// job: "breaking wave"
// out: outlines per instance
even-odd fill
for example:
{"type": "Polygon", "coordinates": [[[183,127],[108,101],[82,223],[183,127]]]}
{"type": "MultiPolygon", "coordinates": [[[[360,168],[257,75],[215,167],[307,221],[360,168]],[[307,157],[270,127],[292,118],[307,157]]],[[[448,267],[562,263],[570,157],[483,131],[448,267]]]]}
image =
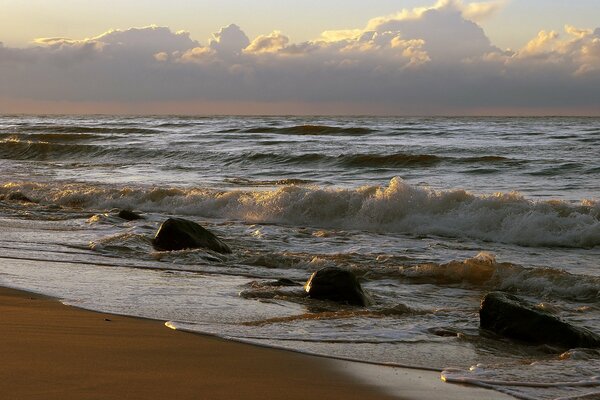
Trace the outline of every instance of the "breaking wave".
{"type": "Polygon", "coordinates": [[[36,202],[93,209],[128,208],[142,211],[240,220],[251,223],[273,223],[330,228],[366,230],[375,232],[476,239],[481,241],[507,243],[524,246],[590,248],[600,245],[600,202],[585,200],[575,204],[558,200],[532,201],[517,193],[497,193],[489,195],[478,195],[460,189],[443,191],[411,185],[399,178],[393,178],[387,187],[367,186],[354,189],[328,189],[319,187],[291,185],[271,190],[245,190],[218,191],[213,189],[201,188],[119,187],[106,185],[19,183],[8,183],[0,186],[0,195],[19,191],[36,202]]]}
{"type": "Polygon", "coordinates": [[[466,284],[491,290],[501,290],[551,298],[559,298],[578,301],[589,301],[596,302],[600,297],[600,277],[572,274],[555,268],[528,268],[515,264],[497,262],[494,256],[487,252],[483,252],[475,257],[460,261],[454,261],[443,264],[430,263],[413,266],[406,266],[400,267],[391,274],[419,283],[431,283],[440,285],[457,284],[466,284]]]}

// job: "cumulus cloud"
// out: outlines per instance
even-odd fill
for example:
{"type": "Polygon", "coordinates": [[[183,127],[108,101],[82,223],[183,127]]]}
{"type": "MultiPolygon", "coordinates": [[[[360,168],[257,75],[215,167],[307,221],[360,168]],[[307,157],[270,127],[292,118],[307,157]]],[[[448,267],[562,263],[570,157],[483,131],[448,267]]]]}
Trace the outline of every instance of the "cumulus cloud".
{"type": "Polygon", "coordinates": [[[476,3],[470,3],[466,6],[462,3],[458,3],[457,7],[462,10],[464,17],[470,20],[475,21],[481,21],[491,17],[506,5],[506,0],[495,0],[497,1],[492,1],[476,3]]]}
{"type": "Polygon", "coordinates": [[[482,15],[494,9],[494,3],[472,3],[466,6],[460,0],[441,0],[431,8],[421,8],[413,10],[405,10],[393,16],[372,19],[367,25],[367,30],[378,32],[393,31],[407,39],[419,39],[424,41],[424,49],[432,59],[441,62],[455,62],[471,57],[499,50],[492,45],[481,27],[466,17],[470,15],[482,15]]]}
{"type": "Polygon", "coordinates": [[[233,24],[223,28],[204,44],[191,38],[187,32],[174,32],[168,28],[154,26],[111,31],[88,39],[46,38],[37,39],[30,48],[10,48],[0,45],[0,97],[49,101],[134,103],[143,101],[164,102],[262,102],[272,104],[338,104],[336,112],[361,110],[356,104],[366,105],[366,112],[412,114],[488,112],[493,109],[583,107],[600,106],[600,94],[594,88],[600,84],[600,28],[595,30],[566,26],[564,32],[542,31],[518,51],[503,51],[492,44],[477,21],[492,14],[502,6],[502,0],[467,4],[459,0],[441,0],[430,7],[408,10],[368,21],[363,28],[323,32],[316,40],[293,44],[283,32],[275,31],[250,39],[239,26],[233,24]]]}
{"type": "Polygon", "coordinates": [[[275,31],[267,35],[261,35],[254,39],[245,49],[246,52],[251,53],[272,53],[277,52],[283,49],[287,46],[289,42],[289,38],[281,33],[280,31],[275,31]]]}
{"type": "Polygon", "coordinates": [[[247,47],[250,43],[249,39],[239,26],[232,24],[227,27],[223,28],[217,33],[215,33],[213,39],[210,40],[210,47],[216,51],[219,54],[225,57],[236,56],[240,55],[242,50],[247,47]]]}
{"type": "Polygon", "coordinates": [[[491,61],[500,63],[512,69],[523,69],[527,66],[534,66],[542,72],[545,70],[556,69],[564,70],[565,74],[574,76],[591,75],[595,72],[600,70],[600,30],[582,29],[566,25],[563,34],[555,31],[540,31],[535,38],[531,39],[523,48],[516,52],[510,53],[498,54],[494,57],[487,57],[491,61]]]}
{"type": "Polygon", "coordinates": [[[199,43],[191,39],[189,33],[184,31],[176,32],[172,32],[169,28],[153,26],[142,28],[133,28],[125,30],[111,30],[96,37],[78,40],[66,38],[39,38],[34,40],[35,44],[43,46],[49,49],[79,48],[89,46],[101,50],[106,47],[110,47],[113,50],[122,50],[130,52],[135,52],[154,53],[162,51],[170,52],[189,49],[199,43]]]}

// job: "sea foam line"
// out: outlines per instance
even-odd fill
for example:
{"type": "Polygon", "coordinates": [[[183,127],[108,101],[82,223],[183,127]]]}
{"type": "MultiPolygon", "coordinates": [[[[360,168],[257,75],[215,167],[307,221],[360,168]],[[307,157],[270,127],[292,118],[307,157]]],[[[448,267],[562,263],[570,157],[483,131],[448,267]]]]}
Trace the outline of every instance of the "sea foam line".
{"type": "Polygon", "coordinates": [[[533,201],[515,192],[484,195],[474,194],[461,189],[439,190],[412,185],[397,177],[391,180],[388,186],[368,186],[352,189],[339,189],[291,185],[269,190],[233,190],[223,191],[207,188],[118,187],[105,185],[38,183],[8,183],[0,186],[0,195],[19,190],[38,202],[93,209],[130,208],[148,212],[163,213],[238,220],[250,223],[273,223],[296,226],[309,226],[340,229],[368,230],[374,232],[475,239],[484,241],[516,244],[524,246],[589,248],[600,246],[600,202],[593,200],[583,200],[577,204],[557,200],[533,201]]]}

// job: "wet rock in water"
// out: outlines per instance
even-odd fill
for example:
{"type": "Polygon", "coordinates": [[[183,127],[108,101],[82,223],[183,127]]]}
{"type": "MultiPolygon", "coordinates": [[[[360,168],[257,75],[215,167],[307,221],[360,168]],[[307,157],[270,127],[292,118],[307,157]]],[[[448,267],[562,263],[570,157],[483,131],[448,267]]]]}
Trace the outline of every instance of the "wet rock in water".
{"type": "Polygon", "coordinates": [[[191,221],[179,218],[169,218],[159,228],[152,242],[154,247],[158,250],[168,251],[177,250],[201,248],[206,248],[221,253],[231,253],[229,246],[212,233],[196,223],[191,221]]]}
{"type": "Polygon", "coordinates": [[[353,305],[364,306],[368,304],[367,298],[356,276],[350,271],[335,267],[325,267],[313,273],[304,286],[305,290],[310,298],[329,300],[353,305]]]}
{"type": "Polygon", "coordinates": [[[479,313],[480,317],[480,327],[506,337],[534,344],[543,344],[565,348],[575,348],[579,347],[588,348],[600,347],[600,336],[584,328],[574,326],[547,312],[535,308],[524,300],[516,296],[501,292],[491,292],[483,299],[479,313]]]}
{"type": "Polygon", "coordinates": [[[122,219],[129,221],[144,219],[144,217],[139,214],[134,212],[130,210],[123,209],[118,212],[117,216],[122,219]]]}
{"type": "Polygon", "coordinates": [[[6,196],[6,199],[12,201],[18,201],[22,202],[33,203],[33,201],[21,192],[12,192],[6,196]]]}

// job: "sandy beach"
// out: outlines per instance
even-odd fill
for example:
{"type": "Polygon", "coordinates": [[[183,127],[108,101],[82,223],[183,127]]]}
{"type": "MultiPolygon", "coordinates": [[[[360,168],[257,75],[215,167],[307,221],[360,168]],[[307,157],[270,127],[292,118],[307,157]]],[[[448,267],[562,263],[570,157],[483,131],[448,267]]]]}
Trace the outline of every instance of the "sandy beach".
{"type": "Polygon", "coordinates": [[[1,324],[2,381],[0,388],[1,393],[11,393],[12,399],[154,399],[163,398],[186,399],[261,399],[270,398],[303,399],[315,396],[320,398],[379,399],[388,398],[371,387],[354,382],[349,378],[326,367],[325,363],[312,357],[253,347],[171,330],[158,321],[130,318],[86,311],[63,305],[57,301],[33,294],[3,288],[0,292],[1,324]]]}
{"type": "Polygon", "coordinates": [[[0,351],[2,355],[0,391],[16,399],[155,399],[167,397],[177,399],[304,399],[308,398],[337,399],[381,399],[396,398],[425,399],[429,398],[452,399],[507,398],[494,392],[445,384],[436,379],[434,372],[388,368],[387,377],[379,374],[380,368],[248,345],[167,329],[162,322],[93,312],[63,305],[56,300],[39,295],[5,288],[0,288],[0,336],[0,351]]]}

